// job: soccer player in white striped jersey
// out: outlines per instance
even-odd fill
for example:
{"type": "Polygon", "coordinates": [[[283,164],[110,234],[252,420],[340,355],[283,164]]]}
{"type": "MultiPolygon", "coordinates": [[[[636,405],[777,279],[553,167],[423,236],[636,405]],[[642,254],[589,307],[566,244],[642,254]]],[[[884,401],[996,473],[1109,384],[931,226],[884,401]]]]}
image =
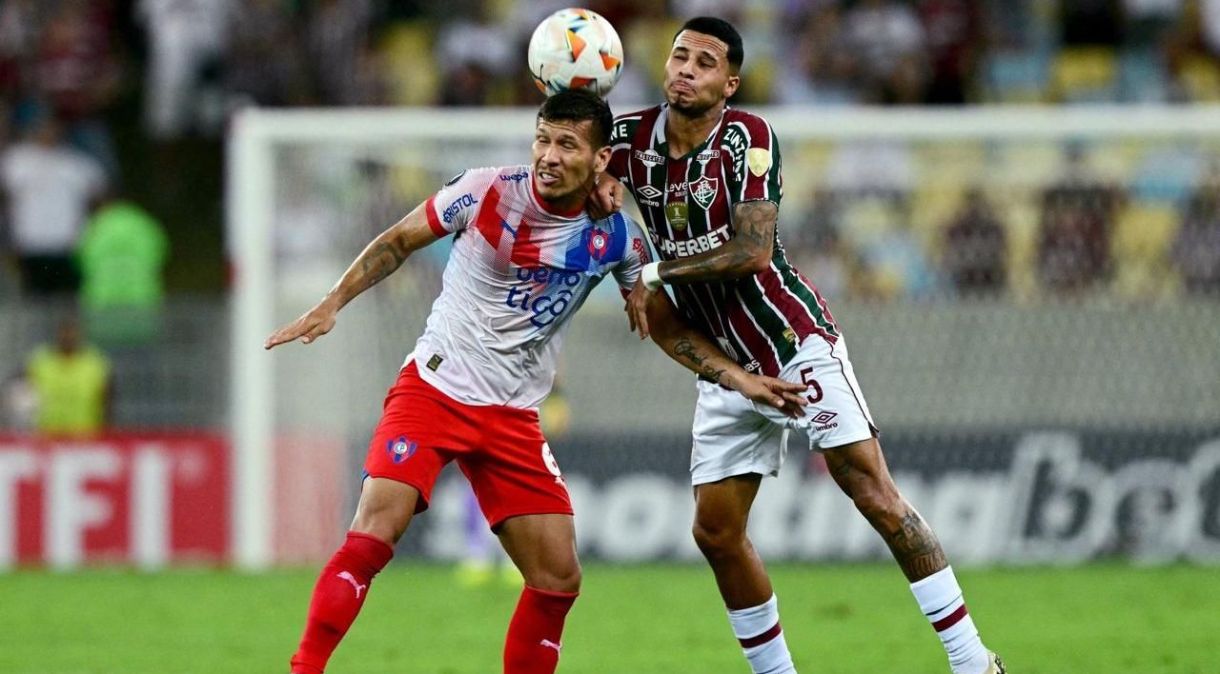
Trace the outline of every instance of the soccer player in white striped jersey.
{"type": "MultiPolygon", "coordinates": [[[[414,515],[425,510],[437,477],[446,464],[455,460],[470,482],[486,520],[525,579],[525,586],[505,637],[504,674],[553,674],[559,659],[564,620],[577,595],[581,578],[569,495],[559,467],[541,431],[537,409],[551,389],[563,330],[596,283],[612,275],[626,294],[649,257],[638,225],[620,215],[594,221],[583,209],[596,177],[609,159],[610,108],[588,91],[567,91],[554,95],[541,106],[535,132],[532,164],[465,171],[369,244],[319,305],[267,338],[267,349],[299,339],[308,344],[331,330],[341,307],[397,269],[411,253],[445,235],[458,235],[426,328],[386,398],[383,414],[368,449],[357,512],[345,542],[324,568],[316,583],[301,643],[291,660],[292,674],[322,674],[327,661],[359,613],[375,575],[387,564],[414,515]]],[[[648,317],[662,326],[653,340],[676,361],[761,406],[774,406],[779,414],[802,414],[801,386],[747,372],[678,319],[666,297],[652,300],[648,317]]]]}
{"type": "Polygon", "coordinates": [[[701,381],[693,431],[691,469],[696,501],[694,537],[713,570],[734,631],[754,672],[772,674],[796,672],[780,624],[776,598],[764,566],[747,537],[746,522],[762,477],[779,473],[789,429],[807,434],[810,448],[822,451],[833,478],[884,539],[909,582],[919,606],[942,641],[954,674],[1001,674],[1004,666],[981,642],[954,574],[934,533],[892,482],[877,439],[878,434],[851,366],[843,336],[818,290],[788,262],[776,233],[782,191],[781,158],[774,132],[764,119],[725,104],[739,86],[743,49],[739,33],[724,20],[702,16],[687,22],[676,34],[665,69],[666,104],[617,117],[611,140],[614,155],[593,199],[597,207],[611,212],[619,207],[624,185],[631,190],[661,261],[646,265],[629,298],[628,312],[642,339],[650,330],[646,308],[662,285],[670,285],[682,314],[747,370],[805,384],[810,414],[788,419],[736,401],[714,383],[701,381]]]}

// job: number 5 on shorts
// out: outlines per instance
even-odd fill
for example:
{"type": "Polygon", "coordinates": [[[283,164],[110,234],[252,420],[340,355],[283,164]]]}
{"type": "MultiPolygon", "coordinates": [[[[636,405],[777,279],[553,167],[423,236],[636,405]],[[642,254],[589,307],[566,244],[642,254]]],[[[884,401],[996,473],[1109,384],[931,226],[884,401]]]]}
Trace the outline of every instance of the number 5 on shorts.
{"type": "Polygon", "coordinates": [[[806,398],[810,404],[815,404],[822,400],[824,396],[822,389],[819,384],[812,376],[814,371],[814,367],[807,367],[800,370],[801,381],[808,389],[812,389],[812,393],[806,396],[806,398]]]}

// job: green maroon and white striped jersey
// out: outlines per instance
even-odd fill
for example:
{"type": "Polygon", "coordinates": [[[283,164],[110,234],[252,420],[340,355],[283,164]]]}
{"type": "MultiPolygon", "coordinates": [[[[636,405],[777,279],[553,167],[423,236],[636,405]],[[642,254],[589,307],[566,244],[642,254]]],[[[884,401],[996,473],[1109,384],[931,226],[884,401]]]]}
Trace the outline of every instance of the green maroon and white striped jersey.
{"type": "MultiPolygon", "coordinates": [[[[779,205],[782,197],[781,157],[773,129],[762,117],[728,107],[706,141],[678,160],[670,157],[665,135],[667,106],[663,105],[617,117],[610,137],[613,153],[608,171],[633,194],[652,242],[661,259],[672,260],[700,254],[723,245],[735,235],[731,214],[735,204],[753,200],[769,200],[779,205]]],[[[693,326],[718,343],[725,352],[749,371],[776,377],[807,337],[814,336],[833,342],[841,335],[825,302],[811,282],[790,265],[778,237],[778,226],[770,268],[754,275],[720,281],[671,285],[680,310],[693,326]]]]}

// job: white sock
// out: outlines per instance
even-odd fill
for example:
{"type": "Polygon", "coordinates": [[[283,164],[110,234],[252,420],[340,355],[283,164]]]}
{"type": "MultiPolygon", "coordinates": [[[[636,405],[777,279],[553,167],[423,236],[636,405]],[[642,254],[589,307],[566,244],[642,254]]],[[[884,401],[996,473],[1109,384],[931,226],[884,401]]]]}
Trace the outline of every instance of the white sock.
{"type": "Polygon", "coordinates": [[[921,610],[932,624],[943,644],[949,659],[950,666],[954,674],[982,674],[989,666],[987,650],[980,639],[976,628],[966,608],[962,593],[951,567],[947,568],[911,584],[911,589],[921,610]]]}
{"type": "Polygon", "coordinates": [[[742,646],[744,654],[755,674],[796,674],[779,621],[777,598],[773,595],[765,604],[749,608],[728,611],[729,619],[734,633],[742,646]]]}

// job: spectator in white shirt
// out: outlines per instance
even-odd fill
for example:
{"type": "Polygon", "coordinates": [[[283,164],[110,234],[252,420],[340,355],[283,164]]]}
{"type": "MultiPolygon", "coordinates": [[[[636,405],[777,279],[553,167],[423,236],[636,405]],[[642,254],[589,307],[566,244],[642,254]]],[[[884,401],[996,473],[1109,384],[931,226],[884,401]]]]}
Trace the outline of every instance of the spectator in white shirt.
{"type": "Polygon", "coordinates": [[[75,291],[79,285],[79,276],[73,260],[73,252],[89,211],[106,186],[105,170],[98,160],[64,143],[61,124],[52,116],[44,113],[33,119],[27,138],[10,146],[0,156],[0,182],[6,201],[6,212],[9,229],[9,250],[17,259],[23,292],[38,294],[75,291]]]}

